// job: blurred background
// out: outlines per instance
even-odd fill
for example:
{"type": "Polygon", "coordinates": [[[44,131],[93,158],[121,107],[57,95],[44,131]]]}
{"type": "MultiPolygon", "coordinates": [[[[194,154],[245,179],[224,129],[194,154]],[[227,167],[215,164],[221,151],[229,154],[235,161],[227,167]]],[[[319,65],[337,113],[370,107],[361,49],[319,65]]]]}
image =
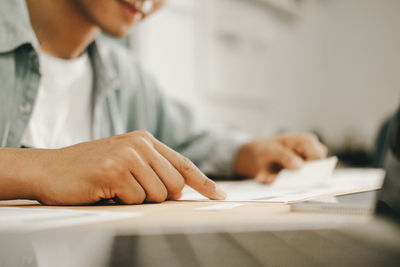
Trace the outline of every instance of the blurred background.
{"type": "Polygon", "coordinates": [[[166,6],[137,27],[126,42],[135,52],[146,69],[157,77],[160,84],[169,94],[186,102],[197,109],[207,121],[226,124],[246,131],[256,137],[269,136],[284,132],[313,131],[328,145],[332,154],[338,154],[345,164],[355,166],[367,166],[371,165],[378,130],[400,103],[400,16],[400,1],[396,0],[168,0],[166,6]]]}

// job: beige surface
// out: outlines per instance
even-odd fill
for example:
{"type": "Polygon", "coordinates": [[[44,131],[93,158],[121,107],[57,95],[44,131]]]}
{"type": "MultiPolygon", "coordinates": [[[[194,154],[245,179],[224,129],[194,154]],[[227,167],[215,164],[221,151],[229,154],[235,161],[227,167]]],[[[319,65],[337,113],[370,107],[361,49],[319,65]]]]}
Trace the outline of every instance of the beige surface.
{"type": "Polygon", "coordinates": [[[43,206],[34,201],[26,201],[18,200],[16,201],[0,201],[0,206],[35,208],[64,208],[90,210],[102,209],[103,210],[131,212],[141,212],[143,216],[136,218],[105,222],[80,227],[98,227],[111,228],[118,232],[141,233],[146,234],[171,232],[226,231],[243,231],[276,229],[304,229],[313,228],[336,227],[352,224],[363,224],[371,220],[371,216],[348,215],[290,212],[290,206],[284,204],[254,203],[225,210],[217,211],[199,211],[194,208],[214,205],[222,202],[169,201],[159,204],[124,205],[82,206],[43,206]]]}

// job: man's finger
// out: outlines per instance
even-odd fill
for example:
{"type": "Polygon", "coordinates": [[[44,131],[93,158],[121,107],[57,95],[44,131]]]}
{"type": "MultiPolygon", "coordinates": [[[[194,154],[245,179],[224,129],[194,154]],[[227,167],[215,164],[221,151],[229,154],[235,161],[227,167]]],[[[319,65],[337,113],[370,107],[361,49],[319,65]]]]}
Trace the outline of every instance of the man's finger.
{"type": "Polygon", "coordinates": [[[156,173],[153,170],[143,159],[140,155],[135,152],[133,152],[131,157],[132,161],[132,165],[131,166],[130,171],[139,183],[146,193],[146,202],[155,202],[157,203],[165,201],[168,195],[167,189],[156,173]]]}
{"type": "Polygon", "coordinates": [[[116,195],[117,197],[122,203],[127,204],[139,204],[143,203],[146,198],[146,194],[144,190],[131,174],[131,173],[127,172],[124,176],[125,177],[119,177],[123,182],[116,190],[116,195]]]}
{"type": "Polygon", "coordinates": [[[184,177],[186,184],[190,186],[197,191],[208,198],[218,200],[222,200],[226,198],[226,193],[213,181],[205,176],[190,160],[163,144],[159,141],[153,137],[153,143],[157,151],[167,159],[180,173],[184,177]]]}
{"type": "Polygon", "coordinates": [[[327,150],[326,146],[319,141],[318,137],[312,134],[303,134],[296,136],[288,136],[282,139],[282,144],[290,149],[294,150],[306,160],[315,160],[327,157],[327,150]]]}
{"type": "Polygon", "coordinates": [[[319,143],[302,143],[293,148],[300,155],[307,161],[313,160],[317,160],[326,157],[327,153],[327,150],[325,146],[319,143]]]}
{"type": "Polygon", "coordinates": [[[269,184],[273,182],[276,178],[278,174],[279,173],[272,173],[265,170],[260,170],[255,177],[255,180],[260,183],[265,184],[269,184]]]}
{"type": "Polygon", "coordinates": [[[293,151],[290,149],[282,145],[278,145],[275,152],[269,155],[269,160],[277,163],[281,165],[283,168],[288,169],[296,169],[300,168],[303,164],[304,162],[302,158],[293,151]]]}
{"type": "Polygon", "coordinates": [[[162,181],[167,189],[169,195],[173,195],[179,193],[184,189],[185,181],[180,172],[165,158],[158,151],[151,147],[148,152],[148,160],[150,165],[154,171],[162,181]]]}

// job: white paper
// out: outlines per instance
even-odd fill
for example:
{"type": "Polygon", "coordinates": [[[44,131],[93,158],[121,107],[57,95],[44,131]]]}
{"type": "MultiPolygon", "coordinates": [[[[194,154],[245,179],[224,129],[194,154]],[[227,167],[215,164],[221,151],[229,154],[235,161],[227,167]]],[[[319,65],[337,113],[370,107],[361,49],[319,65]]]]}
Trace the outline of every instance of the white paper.
{"type": "MultiPolygon", "coordinates": [[[[278,177],[276,183],[268,185],[261,184],[253,180],[238,181],[230,182],[221,182],[217,183],[227,192],[227,198],[223,201],[242,202],[263,202],[286,203],[292,203],[301,201],[350,193],[379,189],[382,185],[385,172],[380,169],[347,169],[337,170],[332,174],[336,164],[336,157],[328,159],[306,163],[304,167],[298,171],[286,171],[278,177]],[[279,182],[280,179],[284,180],[279,182]]],[[[185,187],[181,200],[189,200],[208,201],[210,200],[188,187],[185,187]]]]}
{"type": "Polygon", "coordinates": [[[276,188],[284,188],[314,185],[324,183],[332,174],[336,166],[338,161],[336,157],[331,157],[329,158],[320,160],[312,161],[305,163],[303,167],[297,170],[283,170],[279,173],[272,186],[276,188]]]}
{"type": "Polygon", "coordinates": [[[66,209],[36,208],[24,208],[4,207],[0,207],[0,231],[30,231],[54,228],[80,225],[104,221],[138,217],[142,213],[134,212],[117,212],[93,210],[89,211],[84,210],[66,209]]]}
{"type": "Polygon", "coordinates": [[[330,197],[325,197],[316,199],[315,201],[317,201],[321,203],[321,202],[323,203],[327,203],[334,204],[338,203],[338,200],[336,196],[328,196],[330,197]]]}
{"type": "Polygon", "coordinates": [[[250,205],[247,203],[221,203],[223,204],[219,204],[208,206],[197,208],[195,208],[195,210],[202,211],[215,211],[231,209],[237,207],[246,205],[250,205]]]}

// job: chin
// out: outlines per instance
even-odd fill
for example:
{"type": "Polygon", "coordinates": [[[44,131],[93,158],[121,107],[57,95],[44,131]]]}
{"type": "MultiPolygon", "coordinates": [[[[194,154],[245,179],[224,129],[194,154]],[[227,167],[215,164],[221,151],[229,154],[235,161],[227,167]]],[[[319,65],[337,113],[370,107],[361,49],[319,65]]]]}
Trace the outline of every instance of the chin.
{"type": "Polygon", "coordinates": [[[125,30],[115,30],[111,31],[103,31],[110,35],[114,36],[115,37],[124,37],[126,36],[131,32],[128,30],[129,31],[125,30]]]}
{"type": "Polygon", "coordinates": [[[115,37],[124,37],[128,35],[131,31],[133,26],[130,25],[128,26],[112,27],[102,28],[102,31],[106,32],[106,33],[115,37]]]}

